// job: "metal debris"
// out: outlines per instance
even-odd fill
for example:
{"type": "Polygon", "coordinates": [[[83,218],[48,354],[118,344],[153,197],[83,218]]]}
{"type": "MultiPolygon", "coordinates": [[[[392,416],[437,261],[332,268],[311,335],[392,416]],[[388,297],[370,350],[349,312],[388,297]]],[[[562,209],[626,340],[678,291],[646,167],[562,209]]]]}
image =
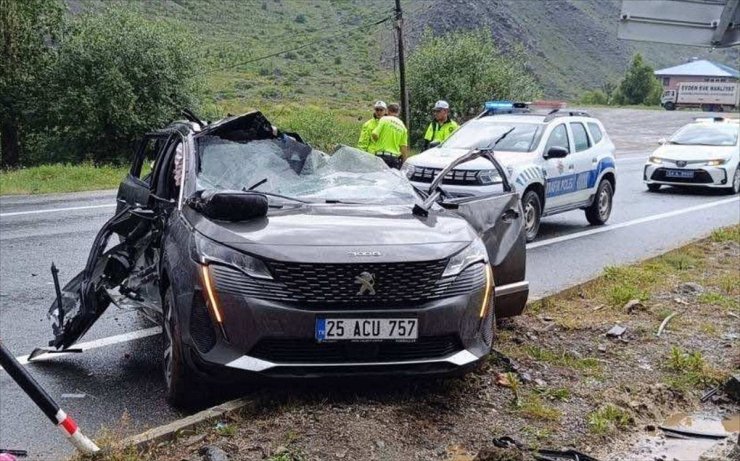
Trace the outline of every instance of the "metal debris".
{"type": "Polygon", "coordinates": [[[659,337],[662,333],[664,329],[672,318],[677,315],[677,312],[673,312],[664,319],[658,329],[656,336],[659,337]]]}

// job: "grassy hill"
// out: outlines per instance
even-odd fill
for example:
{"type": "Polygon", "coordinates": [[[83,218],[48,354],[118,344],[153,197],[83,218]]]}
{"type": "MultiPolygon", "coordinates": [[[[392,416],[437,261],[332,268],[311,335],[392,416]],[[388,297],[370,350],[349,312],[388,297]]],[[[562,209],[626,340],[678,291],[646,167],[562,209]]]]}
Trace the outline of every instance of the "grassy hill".
{"type": "MultiPolygon", "coordinates": [[[[396,87],[394,38],[391,20],[376,26],[367,25],[391,15],[394,0],[167,0],[160,2],[119,2],[146,14],[182,24],[199,37],[199,54],[203,59],[203,70],[208,91],[221,111],[236,112],[252,107],[269,107],[278,117],[283,107],[300,104],[332,109],[351,118],[357,118],[357,108],[365,109],[374,98],[395,99],[396,87]],[[301,48],[260,60],[256,58],[297,47],[301,48]],[[311,43],[323,37],[332,37],[317,43],[311,43]]],[[[411,52],[426,29],[438,35],[454,30],[489,29],[503,51],[522,46],[528,57],[528,65],[550,98],[575,98],[587,89],[599,88],[604,82],[618,82],[633,54],[641,51],[648,62],[659,68],[680,63],[693,56],[709,58],[736,66],[740,64],[738,48],[711,52],[707,49],[621,41],[615,36],[621,0],[403,0],[411,52]]],[[[66,0],[72,14],[113,2],[100,0],[66,0]]]]}

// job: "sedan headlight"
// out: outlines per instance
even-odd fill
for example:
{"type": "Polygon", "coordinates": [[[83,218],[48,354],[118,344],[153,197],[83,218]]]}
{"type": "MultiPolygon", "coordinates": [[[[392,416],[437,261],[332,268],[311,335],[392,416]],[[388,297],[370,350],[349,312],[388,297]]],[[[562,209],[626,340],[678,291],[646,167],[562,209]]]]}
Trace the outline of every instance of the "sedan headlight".
{"type": "Polygon", "coordinates": [[[650,156],[648,161],[650,162],[648,163],[656,164],[658,165],[663,163],[663,159],[659,157],[655,156],[650,156]]]}
{"type": "Polygon", "coordinates": [[[195,244],[191,249],[191,255],[194,260],[200,264],[217,263],[228,265],[252,277],[266,279],[271,279],[273,278],[264,262],[256,258],[233,249],[216,243],[204,237],[195,236],[195,244]]]}
{"type": "Polygon", "coordinates": [[[489,170],[480,170],[478,174],[478,179],[481,184],[486,185],[495,184],[501,182],[501,177],[497,169],[491,169],[489,170]]]}
{"type": "Polygon", "coordinates": [[[717,166],[722,165],[728,162],[730,158],[720,158],[718,159],[714,159],[707,161],[706,165],[709,166],[717,166]]]}
{"type": "Polygon", "coordinates": [[[407,162],[405,162],[402,166],[400,170],[409,180],[413,175],[415,170],[415,166],[407,162]]]}
{"type": "Polygon", "coordinates": [[[475,263],[481,262],[488,263],[488,258],[487,249],[480,238],[476,238],[471,244],[464,249],[453,256],[448,263],[441,277],[445,277],[459,274],[461,272],[466,268],[475,263]]]}

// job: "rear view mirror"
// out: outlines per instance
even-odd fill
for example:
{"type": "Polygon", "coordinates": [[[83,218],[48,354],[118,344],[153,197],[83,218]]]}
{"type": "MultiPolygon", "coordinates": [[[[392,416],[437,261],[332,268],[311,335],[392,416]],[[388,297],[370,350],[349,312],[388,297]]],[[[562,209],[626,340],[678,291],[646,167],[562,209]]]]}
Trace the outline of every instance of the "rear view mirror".
{"type": "Polygon", "coordinates": [[[268,200],[266,196],[255,192],[227,191],[203,191],[200,195],[196,195],[188,199],[187,204],[192,208],[209,218],[219,220],[236,222],[265,217],[268,211],[268,200]]]}
{"type": "Polygon", "coordinates": [[[554,158],[564,158],[569,154],[568,150],[562,147],[558,146],[554,146],[549,148],[549,149],[545,154],[544,159],[554,158]]]}
{"type": "Polygon", "coordinates": [[[662,145],[666,144],[667,140],[665,138],[661,138],[658,140],[658,144],[661,145],[662,145]]]}

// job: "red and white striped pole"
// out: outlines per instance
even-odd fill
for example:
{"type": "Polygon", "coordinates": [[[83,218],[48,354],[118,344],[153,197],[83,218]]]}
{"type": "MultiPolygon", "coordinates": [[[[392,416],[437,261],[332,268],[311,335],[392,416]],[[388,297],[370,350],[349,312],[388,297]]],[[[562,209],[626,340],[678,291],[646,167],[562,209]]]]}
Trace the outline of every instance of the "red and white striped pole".
{"type": "Polygon", "coordinates": [[[23,390],[54,424],[64,433],[75,448],[84,454],[92,454],[99,451],[99,447],[82,433],[74,420],[63,411],[58,405],[15,358],[0,340],[0,364],[23,390]]]}

